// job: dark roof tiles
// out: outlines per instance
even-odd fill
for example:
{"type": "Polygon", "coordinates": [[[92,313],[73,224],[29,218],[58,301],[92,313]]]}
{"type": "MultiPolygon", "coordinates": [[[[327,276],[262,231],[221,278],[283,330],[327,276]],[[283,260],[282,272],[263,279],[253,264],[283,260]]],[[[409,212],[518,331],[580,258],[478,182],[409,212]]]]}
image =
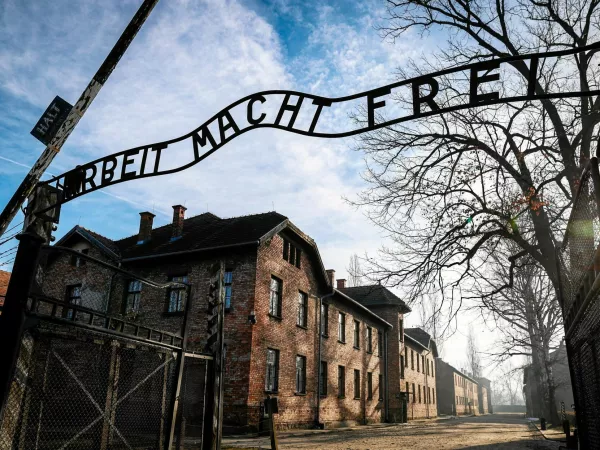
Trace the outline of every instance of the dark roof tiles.
{"type": "Polygon", "coordinates": [[[397,305],[403,308],[405,312],[410,312],[410,308],[399,298],[388,289],[381,285],[372,285],[368,286],[349,287],[340,289],[339,290],[343,293],[354,299],[365,306],[393,305],[397,305]]]}

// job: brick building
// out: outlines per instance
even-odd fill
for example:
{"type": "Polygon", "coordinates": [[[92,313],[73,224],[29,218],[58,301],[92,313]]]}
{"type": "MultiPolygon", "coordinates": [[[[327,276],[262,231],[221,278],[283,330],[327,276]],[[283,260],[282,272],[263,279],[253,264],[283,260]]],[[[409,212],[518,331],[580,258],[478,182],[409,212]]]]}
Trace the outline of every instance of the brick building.
{"type": "Polygon", "coordinates": [[[424,330],[417,328],[406,328],[404,332],[403,349],[403,358],[404,366],[401,372],[401,378],[404,383],[404,390],[407,394],[408,408],[408,419],[436,417],[438,415],[436,397],[435,359],[438,355],[436,343],[424,330]]]}
{"type": "Polygon", "coordinates": [[[83,259],[65,255],[47,262],[53,283],[45,292],[84,306],[143,321],[145,325],[173,332],[180,332],[184,306],[190,301],[189,351],[203,352],[207,334],[206,300],[210,267],[217,261],[225,261],[225,332],[227,345],[224,408],[224,424],[255,430],[261,422],[263,401],[268,393],[279,398],[278,427],[310,426],[320,422],[330,426],[384,421],[389,418],[388,408],[395,404],[399,383],[395,371],[400,365],[390,359],[403,313],[409,311],[405,304],[383,287],[380,291],[391,304],[369,306],[367,300],[349,291],[340,279],[339,289],[334,289],[335,273],[325,270],[315,242],[284,217],[276,212],[224,219],[208,213],[185,219],[185,207],[175,205],[172,224],[153,229],[153,213],[141,212],[139,234],[113,241],[76,225],[57,244],[75,249],[156,282],[181,281],[191,284],[190,299],[183,291],[152,289],[85,264],[83,259]],[[389,394],[385,395],[385,383],[390,383],[389,394]],[[397,313],[380,314],[376,311],[397,313]]]}
{"type": "Polygon", "coordinates": [[[489,414],[493,413],[492,403],[491,386],[491,381],[484,377],[475,377],[478,383],[479,413],[482,414],[489,414]]]}
{"type": "Polygon", "coordinates": [[[453,367],[439,358],[436,361],[437,366],[436,375],[438,410],[440,414],[455,415],[464,415],[479,414],[478,382],[473,378],[453,367]]]}

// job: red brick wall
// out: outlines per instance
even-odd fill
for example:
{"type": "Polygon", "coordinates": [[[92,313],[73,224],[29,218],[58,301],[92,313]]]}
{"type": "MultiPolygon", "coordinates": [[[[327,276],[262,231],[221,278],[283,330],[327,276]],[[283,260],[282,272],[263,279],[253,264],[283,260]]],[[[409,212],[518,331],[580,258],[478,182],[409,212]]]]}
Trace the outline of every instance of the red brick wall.
{"type": "Polygon", "coordinates": [[[408,420],[429,417],[435,417],[438,415],[437,406],[437,395],[435,374],[431,372],[431,365],[433,361],[435,373],[435,361],[431,352],[424,349],[405,338],[403,348],[403,355],[408,354],[408,360],[405,356],[404,378],[402,380],[405,386],[403,390],[405,391],[407,382],[409,383],[408,416],[408,420]],[[411,351],[414,356],[414,369],[411,363],[411,351]],[[425,359],[425,369],[421,362],[425,359]],[[427,364],[429,364],[429,375],[427,369],[427,364]],[[413,383],[415,395],[413,397],[413,383]]]}

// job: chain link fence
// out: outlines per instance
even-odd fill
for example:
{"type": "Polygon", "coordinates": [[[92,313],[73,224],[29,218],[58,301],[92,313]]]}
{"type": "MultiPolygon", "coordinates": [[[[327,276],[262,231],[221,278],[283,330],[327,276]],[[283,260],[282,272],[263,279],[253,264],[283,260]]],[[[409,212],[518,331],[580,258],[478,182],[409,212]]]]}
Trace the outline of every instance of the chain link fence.
{"type": "Polygon", "coordinates": [[[563,242],[558,252],[558,269],[561,286],[562,307],[566,333],[566,342],[570,361],[572,382],[577,410],[576,410],[581,448],[600,448],[600,276],[600,222],[598,194],[600,188],[597,161],[594,157],[581,176],[578,195],[575,200],[563,242]]]}
{"type": "Polygon", "coordinates": [[[27,303],[27,331],[23,334],[16,367],[7,403],[0,418],[0,450],[101,449],[164,449],[171,441],[174,448],[202,448],[207,377],[212,367],[211,358],[202,354],[185,356],[182,326],[185,322],[184,308],[191,294],[189,286],[181,281],[160,284],[137,276],[105,262],[69,249],[45,247],[42,252],[38,272],[27,303]],[[165,305],[175,305],[182,310],[164,319],[165,305]],[[176,403],[178,388],[180,396],[176,403]]]}

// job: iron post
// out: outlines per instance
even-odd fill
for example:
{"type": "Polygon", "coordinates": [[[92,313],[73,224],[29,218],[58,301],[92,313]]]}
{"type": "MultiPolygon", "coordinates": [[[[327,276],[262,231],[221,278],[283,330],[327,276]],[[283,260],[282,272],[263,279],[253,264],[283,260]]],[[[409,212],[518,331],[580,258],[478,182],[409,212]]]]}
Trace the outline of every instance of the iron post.
{"type": "Polygon", "coordinates": [[[19,244],[0,319],[0,378],[0,419],[8,402],[13,376],[20,349],[21,338],[26,328],[26,311],[28,296],[34,279],[42,245],[45,239],[30,231],[18,235],[19,244]]]}

